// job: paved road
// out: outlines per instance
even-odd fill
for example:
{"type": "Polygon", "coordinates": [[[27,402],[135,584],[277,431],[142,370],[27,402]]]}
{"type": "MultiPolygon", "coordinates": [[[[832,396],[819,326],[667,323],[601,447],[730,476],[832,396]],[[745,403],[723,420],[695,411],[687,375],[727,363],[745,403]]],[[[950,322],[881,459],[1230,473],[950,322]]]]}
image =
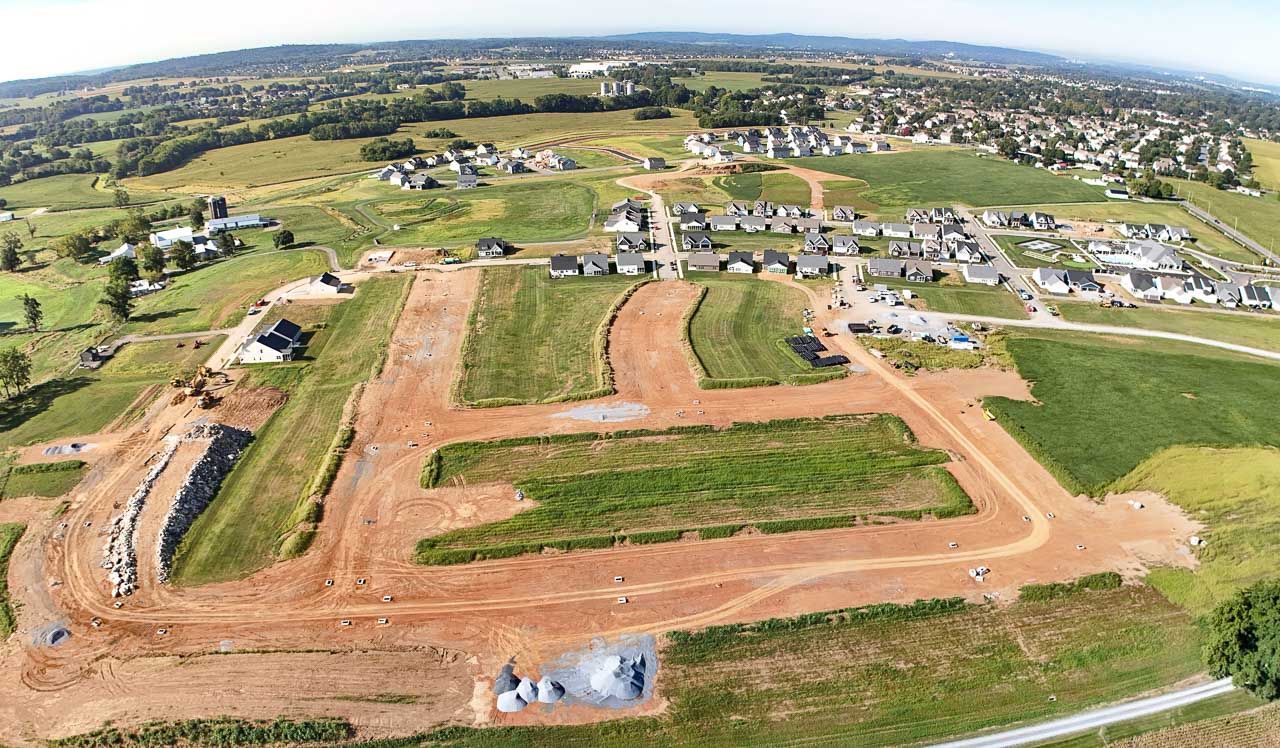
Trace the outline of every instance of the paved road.
{"type": "Polygon", "coordinates": [[[1040,317],[1024,320],[985,316],[922,311],[910,311],[904,313],[941,323],[947,321],[978,322],[991,325],[1035,328],[1166,339],[1218,348],[1280,362],[1280,352],[1272,351],[1215,340],[1177,333],[1139,328],[1069,322],[1057,317],[1040,317]]]}
{"type": "Polygon", "coordinates": [[[1181,204],[1184,208],[1197,217],[1216,228],[1238,243],[1267,258],[1274,264],[1280,264],[1280,256],[1265,247],[1239,231],[1216,218],[1211,213],[1188,201],[1182,200],[1181,204]]]}
{"type": "Polygon", "coordinates": [[[997,748],[1032,744],[1094,730],[1104,726],[1160,713],[1230,692],[1234,689],[1231,679],[1227,678],[1178,690],[1174,692],[1089,711],[1043,723],[984,736],[939,744],[936,748],[997,748]]]}

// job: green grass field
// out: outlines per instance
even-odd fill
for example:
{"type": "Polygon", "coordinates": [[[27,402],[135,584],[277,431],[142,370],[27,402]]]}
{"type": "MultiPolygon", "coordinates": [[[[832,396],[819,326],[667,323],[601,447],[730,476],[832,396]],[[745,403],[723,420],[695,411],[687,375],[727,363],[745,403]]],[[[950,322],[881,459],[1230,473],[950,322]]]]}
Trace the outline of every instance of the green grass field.
{"type": "Polygon", "coordinates": [[[668,542],[698,530],[721,538],[750,524],[765,533],[847,526],[878,516],[918,518],[926,514],[948,517],[972,512],[972,504],[948,472],[936,467],[950,459],[943,451],[920,449],[902,420],[886,414],[740,424],[718,431],[708,427],[679,428],[663,432],[625,432],[611,435],[581,434],[448,444],[428,458],[424,481],[432,485],[465,485],[511,481],[539,506],[503,521],[454,531],[420,541],[417,558],[424,563],[456,563],[539,551],[544,547],[605,547],[624,538],[634,543],[668,542]]]}
{"type": "Polygon", "coordinates": [[[1055,203],[1101,199],[1102,189],[992,157],[978,157],[968,150],[929,150],[884,155],[799,158],[791,162],[799,166],[860,179],[868,183],[861,196],[867,203],[881,208],[930,206],[957,203],[978,206],[1024,203],[1055,203]]]}
{"type": "Polygon", "coordinates": [[[1043,267],[1052,268],[1096,269],[1096,265],[1090,262],[1076,262],[1070,259],[1069,255],[1080,251],[1068,240],[1062,239],[1017,236],[996,234],[991,237],[1017,267],[1031,269],[1043,267]],[[1021,246],[1034,240],[1055,245],[1059,250],[1035,250],[1021,246]],[[1049,261],[1033,256],[1028,252],[1052,257],[1052,252],[1060,250],[1069,254],[1061,257],[1055,261],[1049,261]]]}
{"type": "MultiPolygon", "coordinates": [[[[1273,192],[1258,199],[1238,193],[1218,190],[1204,183],[1181,180],[1172,180],[1180,196],[1207,210],[1225,225],[1235,228],[1263,246],[1275,252],[1280,246],[1280,198],[1273,192]]],[[[1256,256],[1252,261],[1257,262],[1256,256]]]]}
{"type": "Polygon", "coordinates": [[[1243,690],[1231,692],[1146,717],[1111,724],[1095,730],[1060,740],[1036,744],[1042,748],[1105,748],[1110,745],[1119,748],[1164,748],[1188,745],[1212,745],[1215,738],[1221,741],[1229,732],[1240,736],[1239,742],[1230,742],[1225,745],[1261,745],[1263,736],[1271,734],[1280,727],[1280,705],[1264,706],[1265,702],[1243,690]]]}
{"type": "Polygon", "coordinates": [[[1262,186],[1274,190],[1280,190],[1280,143],[1254,139],[1244,139],[1244,144],[1252,156],[1254,176],[1262,186]]]}
{"type": "Polygon", "coordinates": [[[242,387],[276,387],[289,393],[289,399],[259,430],[206,511],[195,522],[174,556],[173,579],[176,584],[192,585],[238,578],[269,564],[276,555],[281,538],[301,522],[309,506],[309,489],[325,462],[332,438],[339,429],[343,408],[356,385],[367,380],[382,363],[391,334],[412,280],[407,276],[385,276],[361,281],[353,297],[333,307],[326,325],[310,339],[305,361],[253,368],[242,387]],[[360,341],[360,345],[347,345],[347,341],[360,341]]]}
{"type": "MultiPolygon", "coordinates": [[[[918,296],[919,301],[910,302],[913,307],[919,305],[929,310],[947,313],[965,314],[1016,319],[1026,319],[1027,315],[1023,303],[1015,296],[1002,287],[991,287],[978,284],[967,284],[948,282],[919,283],[890,279],[887,285],[895,289],[908,289],[918,296]]],[[[883,279],[869,277],[867,282],[880,283],[883,279]]]]}
{"type": "Polygon", "coordinates": [[[1147,459],[1116,484],[1117,490],[1147,490],[1160,492],[1205,526],[1209,545],[1199,552],[1200,566],[1194,571],[1182,569],[1154,569],[1149,581],[1169,599],[1201,616],[1238,590],[1254,582],[1275,576],[1275,556],[1280,549],[1280,528],[1274,520],[1280,510],[1280,449],[1259,447],[1217,448],[1171,447],[1147,459]]]}
{"type": "MultiPolygon", "coordinates": [[[[633,134],[631,135],[609,136],[583,141],[582,145],[589,145],[613,147],[639,157],[662,157],[671,160],[693,157],[683,146],[684,136],[655,134],[651,135],[633,134]]],[[[695,127],[696,123],[691,122],[686,126],[695,127]]]]}
{"type": "Polygon", "coordinates": [[[785,173],[755,172],[716,177],[713,184],[734,200],[747,201],[762,199],[782,204],[797,204],[808,209],[811,201],[811,192],[807,182],[793,175],[785,173]]]}
{"type": "Polygon", "coordinates": [[[1036,403],[989,397],[985,402],[1001,423],[1071,491],[1098,495],[1160,450],[1176,445],[1280,445],[1280,431],[1274,427],[1273,405],[1280,396],[1280,367],[1195,346],[1080,335],[1017,332],[1009,335],[1006,345],[1021,375],[1031,382],[1036,403]]]}
{"type": "Polygon", "coordinates": [[[1170,203],[1149,203],[1133,201],[1109,201],[1061,205],[1046,204],[1020,207],[1027,212],[1040,211],[1053,213],[1060,222],[1069,223],[1073,221],[1151,223],[1185,226],[1189,228],[1195,240],[1193,246],[1207,253],[1232,261],[1250,263],[1256,263],[1259,259],[1257,255],[1228,238],[1208,224],[1203,222],[1176,204],[1170,203]]]}
{"type": "MultiPolygon", "coordinates": [[[[114,189],[96,187],[103,177],[90,174],[62,174],[0,187],[0,196],[9,202],[6,210],[19,210],[45,207],[55,211],[83,208],[100,208],[114,205],[114,189]]],[[[161,196],[142,190],[130,192],[131,204],[135,205],[153,202],[161,196]]],[[[123,211],[117,210],[117,214],[123,217],[123,211]]]]}
{"type": "Polygon", "coordinates": [[[0,478],[0,499],[33,496],[48,498],[63,496],[75,487],[87,472],[87,465],[78,459],[59,462],[17,466],[10,468],[4,476],[0,478]]]}
{"type": "Polygon", "coordinates": [[[148,342],[125,345],[112,360],[96,371],[79,371],[51,379],[34,386],[22,397],[0,403],[0,449],[66,437],[90,434],[100,431],[124,414],[141,394],[168,381],[172,376],[191,371],[204,362],[223,338],[215,336],[209,339],[210,344],[197,351],[189,345],[179,348],[172,342],[148,342]]]}
{"type": "Polygon", "coordinates": [[[169,287],[162,291],[139,299],[132,318],[123,328],[127,332],[154,334],[192,332],[224,328],[236,324],[243,318],[248,306],[268,292],[292,280],[319,275],[329,268],[323,254],[313,250],[293,250],[283,251],[265,250],[205,265],[184,273],[174,275],[169,287]]]}
{"type": "Polygon", "coordinates": [[[911,606],[878,606],[672,635],[660,652],[664,695],[671,702],[662,716],[571,726],[478,728],[454,727],[404,740],[379,743],[379,748],[442,744],[458,747],[600,745],[620,746],[683,745],[765,746],[819,744],[864,748],[931,743],[985,729],[1063,716],[1174,683],[1200,672],[1199,635],[1192,619],[1146,586],[1083,592],[1048,602],[1018,602],[1008,606],[961,607],[954,601],[927,601],[911,606]]]}
{"type": "Polygon", "coordinates": [[[843,367],[833,367],[829,370],[816,370],[787,347],[783,338],[801,334],[804,323],[801,312],[807,305],[807,296],[798,288],[749,276],[692,273],[690,278],[708,289],[688,323],[689,343],[709,382],[703,386],[749,386],[754,384],[797,383],[828,379],[845,374],[843,367]]]}
{"type": "Polygon", "coordinates": [[[1268,350],[1280,351],[1280,317],[1256,315],[1217,313],[1181,310],[1174,308],[1103,309],[1095,304],[1069,303],[1057,304],[1064,319],[1076,322],[1101,324],[1159,330],[1190,335],[1268,350]]]}
{"type": "Polygon", "coordinates": [[[770,85],[762,81],[763,74],[748,72],[711,71],[702,75],[687,77],[673,78],[673,82],[682,84],[690,89],[702,92],[713,86],[732,91],[742,91],[770,85]]]}
{"type": "Polygon", "coordinates": [[[16,621],[10,601],[8,587],[8,570],[10,557],[14,548],[26,529],[26,525],[14,523],[0,524],[0,641],[7,639],[14,631],[16,627],[16,621]]]}
{"type": "Polygon", "coordinates": [[[637,279],[616,274],[598,278],[550,279],[545,267],[516,267],[486,268],[481,271],[480,290],[472,309],[454,393],[459,402],[475,405],[492,405],[576,399],[607,388],[602,358],[600,328],[608,310],[637,279]]]}

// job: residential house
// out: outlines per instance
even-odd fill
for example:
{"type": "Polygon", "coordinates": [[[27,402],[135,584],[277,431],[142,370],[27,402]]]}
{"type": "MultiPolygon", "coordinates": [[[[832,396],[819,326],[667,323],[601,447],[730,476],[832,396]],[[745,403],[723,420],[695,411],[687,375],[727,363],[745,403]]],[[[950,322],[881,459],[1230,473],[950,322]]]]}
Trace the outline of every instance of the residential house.
{"type": "Polygon", "coordinates": [[[711,249],[713,245],[709,235],[703,232],[687,232],[682,235],[682,247],[684,251],[703,250],[707,250],[711,249]]]}
{"type": "Polygon", "coordinates": [[[301,340],[301,327],[287,319],[282,318],[254,337],[241,349],[239,356],[240,362],[246,364],[279,362],[291,360],[301,340]]]}
{"type": "Polygon", "coordinates": [[[745,251],[731,251],[728,256],[726,266],[726,270],[731,273],[750,274],[754,272],[755,268],[753,253],[745,251]]]}
{"type": "Polygon", "coordinates": [[[789,254],[771,249],[766,249],[763,254],[763,268],[765,272],[780,274],[785,274],[789,273],[791,260],[789,254]]]}
{"type": "Polygon", "coordinates": [[[923,243],[904,241],[891,241],[888,246],[888,253],[891,257],[905,259],[920,258],[924,256],[923,243]]]}
{"type": "Polygon", "coordinates": [[[617,232],[634,233],[638,232],[643,228],[644,220],[644,214],[639,210],[624,208],[614,212],[604,221],[603,230],[607,232],[617,232]]]}
{"type": "Polygon", "coordinates": [[[1184,280],[1180,278],[1176,278],[1168,276],[1160,276],[1155,279],[1162,298],[1174,301],[1181,304],[1192,304],[1193,298],[1184,285],[1184,280]]]}
{"type": "Polygon", "coordinates": [[[789,234],[794,233],[796,228],[794,220],[781,218],[775,218],[770,223],[770,232],[777,233],[789,234]]]}
{"type": "Polygon", "coordinates": [[[855,236],[841,234],[832,236],[832,243],[831,248],[834,253],[840,255],[857,255],[861,248],[855,236]]]}
{"type": "Polygon", "coordinates": [[[757,216],[770,217],[774,216],[774,206],[772,202],[764,200],[757,200],[753,202],[752,213],[757,216]]]}
{"type": "Polygon", "coordinates": [[[996,286],[1000,284],[1001,277],[997,269],[993,265],[979,264],[968,264],[962,270],[962,274],[966,282],[991,286],[996,286]]]}
{"type": "Polygon", "coordinates": [[[976,241],[967,239],[950,242],[951,252],[957,262],[966,263],[979,263],[984,262],[986,258],[979,245],[976,241]]]}
{"type": "Polygon", "coordinates": [[[693,271],[720,271],[720,258],[718,254],[711,252],[698,252],[689,257],[687,265],[688,270],[693,271]]]}
{"type": "Polygon", "coordinates": [[[1248,285],[1243,285],[1241,289],[1240,303],[1245,306],[1252,308],[1265,309],[1272,308],[1273,301],[1266,287],[1262,286],[1248,285]]]}
{"type": "Polygon", "coordinates": [[[803,252],[825,254],[831,249],[831,243],[829,239],[819,232],[813,231],[805,233],[803,252]]]}
{"type": "Polygon", "coordinates": [[[913,282],[932,282],[934,279],[934,270],[932,265],[927,262],[913,262],[906,263],[905,280],[913,282]]]}
{"type": "Polygon", "coordinates": [[[702,213],[697,205],[693,203],[683,202],[678,202],[673,204],[672,209],[672,214],[677,217],[681,217],[685,214],[695,214],[702,213]]]}
{"type": "MultiPolygon", "coordinates": [[[[1242,288],[1240,285],[1228,283],[1220,283],[1216,285],[1216,294],[1218,298],[1218,303],[1227,308],[1234,309],[1242,303],[1242,288]]],[[[1275,300],[1273,297],[1273,307],[1275,300]]]]}
{"type": "Polygon", "coordinates": [[[646,268],[646,263],[644,257],[641,253],[637,252],[624,251],[617,254],[615,260],[617,270],[620,274],[629,275],[639,275],[645,272],[646,268]]]}
{"type": "Polygon", "coordinates": [[[648,157],[642,160],[643,168],[647,170],[661,170],[666,168],[666,163],[664,158],[658,157],[648,157]]]}
{"type": "Polygon", "coordinates": [[[808,209],[796,204],[783,204],[775,207],[774,212],[774,216],[784,216],[792,218],[801,218],[807,215],[808,209]]]}
{"type": "Polygon", "coordinates": [[[881,277],[892,277],[899,278],[903,276],[905,265],[903,261],[895,259],[873,258],[868,259],[867,270],[870,275],[881,277]]]}
{"type": "Polygon", "coordinates": [[[1135,298],[1146,301],[1155,302],[1161,299],[1161,291],[1154,277],[1150,273],[1138,271],[1131,271],[1121,276],[1120,286],[1135,298]]]}
{"type": "Polygon", "coordinates": [[[476,255],[480,258],[500,258],[505,256],[507,249],[507,244],[502,238],[494,237],[488,237],[477,240],[476,245],[476,255]]]}
{"type": "Polygon", "coordinates": [[[599,253],[587,253],[582,256],[582,275],[592,277],[604,276],[610,274],[609,257],[607,254],[599,253]]]}
{"type": "Polygon", "coordinates": [[[1050,268],[1036,268],[1032,275],[1033,281],[1041,288],[1050,294],[1068,294],[1071,288],[1067,281],[1065,270],[1050,268]]]}
{"type": "Polygon", "coordinates": [[[439,186],[439,182],[427,174],[417,174],[409,177],[401,182],[401,190],[425,190],[435,188],[439,186]]]}
{"type": "Polygon", "coordinates": [[[938,224],[917,222],[912,225],[912,237],[919,239],[928,238],[941,240],[941,226],[938,224]]]}
{"type": "Polygon", "coordinates": [[[778,159],[790,158],[795,155],[793,150],[790,146],[780,143],[770,144],[766,152],[767,158],[778,159]]]}
{"type": "Polygon", "coordinates": [[[1053,215],[1041,212],[1032,212],[1029,217],[1032,227],[1037,230],[1052,230],[1056,228],[1057,222],[1053,215]]]}
{"type": "Polygon", "coordinates": [[[620,211],[634,211],[638,212],[643,211],[645,207],[645,203],[629,198],[612,204],[610,209],[611,213],[616,213],[620,211]]]}
{"type": "Polygon", "coordinates": [[[854,208],[847,206],[835,206],[832,212],[832,219],[838,221],[855,221],[858,214],[854,208]]]}
{"type": "Polygon", "coordinates": [[[746,202],[738,201],[731,201],[726,205],[725,214],[729,216],[740,217],[750,215],[750,208],[746,202]]]}
{"type": "Polygon", "coordinates": [[[1065,279],[1069,287],[1077,292],[1092,293],[1098,292],[1102,290],[1102,284],[1097,281],[1092,271],[1072,269],[1065,270],[1065,279]]]}
{"type": "Polygon", "coordinates": [[[825,276],[830,274],[830,263],[827,257],[822,255],[803,255],[796,259],[796,276],[803,278],[807,278],[825,276]]]}
{"type": "Polygon", "coordinates": [[[735,216],[723,215],[710,216],[709,223],[711,231],[733,231],[738,229],[738,220],[735,216]]]}
{"type": "Polygon", "coordinates": [[[118,258],[136,259],[136,246],[125,241],[117,248],[106,255],[98,258],[99,265],[106,265],[118,258]]]}
{"type": "Polygon", "coordinates": [[[1183,285],[1186,292],[1193,300],[1208,304],[1217,304],[1217,299],[1215,285],[1211,280],[1201,275],[1192,275],[1185,280],[1183,285]]]}
{"type": "Polygon", "coordinates": [[[324,272],[309,283],[310,290],[314,293],[320,293],[337,294],[351,289],[349,284],[345,284],[335,275],[329,272],[324,272]]]}
{"type": "Polygon", "coordinates": [[[896,238],[912,238],[912,228],[911,224],[891,223],[881,224],[881,232],[884,236],[896,238]]]}
{"type": "Polygon", "coordinates": [[[514,160],[503,160],[498,162],[497,168],[501,171],[508,174],[514,174],[523,173],[529,171],[523,162],[514,160]]]}
{"type": "Polygon", "coordinates": [[[684,212],[679,215],[678,221],[679,227],[683,230],[705,230],[708,226],[708,220],[704,212],[684,212]]]}
{"type": "Polygon", "coordinates": [[[987,209],[981,214],[981,219],[986,226],[993,228],[999,228],[1008,227],[1010,219],[1008,214],[1002,211],[987,209]]]}
{"type": "Polygon", "coordinates": [[[638,232],[622,232],[617,234],[616,241],[616,248],[619,252],[626,251],[643,251],[648,249],[648,244],[647,237],[644,233],[638,232]]]}
{"type": "Polygon", "coordinates": [[[478,178],[476,174],[472,173],[460,173],[457,178],[455,187],[458,189],[472,189],[477,187],[478,183],[478,178]]]}
{"type": "Polygon", "coordinates": [[[797,231],[804,232],[820,232],[822,228],[822,223],[821,218],[811,217],[792,218],[792,225],[797,231]]]}
{"type": "Polygon", "coordinates": [[[881,225],[875,222],[860,220],[853,221],[851,230],[856,235],[870,237],[875,237],[879,236],[881,232],[881,225]]]}
{"type": "Polygon", "coordinates": [[[762,216],[743,216],[739,218],[739,228],[748,233],[755,233],[765,231],[767,227],[767,220],[762,216]]]}
{"type": "Polygon", "coordinates": [[[560,254],[555,254],[550,259],[550,276],[553,278],[561,278],[579,275],[579,269],[578,258],[575,256],[560,254]]]}

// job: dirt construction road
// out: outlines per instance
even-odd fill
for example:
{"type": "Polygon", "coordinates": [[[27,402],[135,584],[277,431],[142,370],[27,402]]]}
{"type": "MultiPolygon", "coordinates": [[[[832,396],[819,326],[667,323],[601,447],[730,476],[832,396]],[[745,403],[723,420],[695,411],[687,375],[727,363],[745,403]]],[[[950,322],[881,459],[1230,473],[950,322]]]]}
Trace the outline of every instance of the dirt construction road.
{"type": "MultiPolygon", "coordinates": [[[[990,393],[1026,398],[1026,385],[1014,375],[993,370],[901,378],[846,337],[829,342],[866,372],[815,386],[700,391],[686,363],[679,328],[697,287],[679,280],[649,283],[622,308],[609,340],[618,393],[590,405],[639,404],[648,414],[623,422],[581,421],[572,416],[580,403],[472,410],[450,407],[448,395],[479,273],[475,270],[418,275],[391,343],[387,364],[361,397],[353,444],[333,487],[318,537],[309,554],[233,582],[177,590],[143,578],[140,590],[116,610],[109,596],[98,533],[139,480],[163,433],[199,415],[161,404],[99,456],[67,515],[56,521],[30,501],[14,509],[31,525],[12,562],[9,584],[21,606],[20,631],[0,648],[0,743],[20,745],[92,729],[109,719],[121,723],[225,714],[250,717],[327,715],[349,717],[363,736],[405,735],[444,722],[515,724],[540,719],[538,714],[498,715],[487,689],[494,672],[512,657],[527,671],[599,636],[662,631],[869,603],[955,595],[1009,599],[1022,584],[1067,579],[1106,569],[1135,575],[1148,563],[1190,564],[1183,545],[1194,526],[1161,500],[1148,497],[1141,512],[1116,497],[1102,505],[1069,495],[999,426],[984,420],[974,400],[990,393]],[[499,519],[527,507],[512,501],[509,485],[419,489],[421,463],[431,447],[456,440],[591,430],[601,431],[859,412],[891,412],[905,419],[923,445],[949,450],[953,474],[974,500],[977,513],[957,519],[529,556],[450,567],[423,567],[413,563],[413,543],[430,534],[499,519]],[[71,637],[55,647],[40,642],[52,624],[65,626],[71,637]],[[369,703],[371,692],[413,695],[412,704],[369,703]],[[985,584],[972,581],[966,570],[981,563],[993,570],[985,584]]],[[[553,713],[557,721],[617,718],[625,712],[578,707],[553,713]]],[[[826,305],[810,287],[797,285],[820,311],[826,305]]],[[[146,533],[139,536],[139,556],[155,553],[146,533]]],[[[169,471],[186,473],[181,451],[169,471]]],[[[144,513],[164,510],[162,493],[144,513]]]]}

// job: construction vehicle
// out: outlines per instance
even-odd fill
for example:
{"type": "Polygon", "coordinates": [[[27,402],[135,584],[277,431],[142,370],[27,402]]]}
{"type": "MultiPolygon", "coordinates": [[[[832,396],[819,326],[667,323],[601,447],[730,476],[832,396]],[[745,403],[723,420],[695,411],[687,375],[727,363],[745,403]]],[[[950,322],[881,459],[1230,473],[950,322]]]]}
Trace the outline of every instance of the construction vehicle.
{"type": "Polygon", "coordinates": [[[988,409],[984,408],[983,411],[984,418],[989,421],[995,421],[996,417],[994,413],[988,409]]]}
{"type": "Polygon", "coordinates": [[[202,393],[196,403],[198,408],[203,409],[210,409],[216,406],[220,400],[207,391],[202,393]]]}
{"type": "MultiPolygon", "coordinates": [[[[461,259],[455,256],[444,257],[441,264],[448,265],[459,264],[463,261],[461,259]]],[[[408,265],[406,262],[406,268],[408,265]]]]}

